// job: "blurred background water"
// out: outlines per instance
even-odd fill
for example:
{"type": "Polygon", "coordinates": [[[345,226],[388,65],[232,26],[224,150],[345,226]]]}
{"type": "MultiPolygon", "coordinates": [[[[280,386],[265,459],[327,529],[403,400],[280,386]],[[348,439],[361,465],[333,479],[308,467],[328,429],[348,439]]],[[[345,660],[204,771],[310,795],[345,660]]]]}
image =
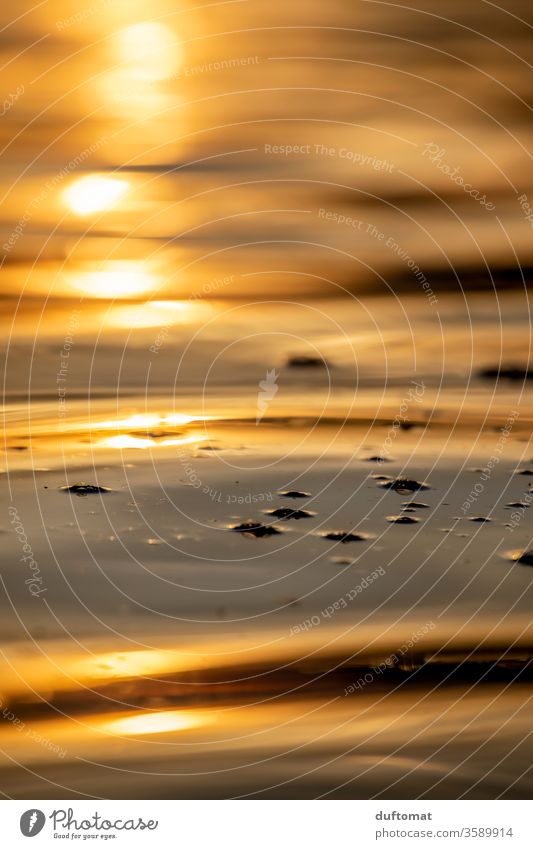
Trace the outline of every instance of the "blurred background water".
{"type": "Polygon", "coordinates": [[[531,193],[527,4],[451,3],[444,17],[437,2],[405,8],[379,2],[339,2],[290,9],[264,2],[236,2],[180,7],[173,3],[44,3],[4,19],[1,40],[5,100],[0,132],[2,279],[8,349],[13,334],[20,346],[8,350],[7,398],[20,396],[31,368],[31,390],[40,397],[57,394],[52,377],[58,355],[58,326],[75,331],[78,355],[69,372],[69,393],[115,393],[120,369],[121,393],[145,387],[147,360],[154,360],[148,383],[165,392],[193,335],[192,358],[179,373],[179,384],[194,392],[223,340],[229,344],[249,323],[264,328],[245,353],[232,347],[228,385],[275,366],[300,348],[316,347],[322,356],[350,369],[347,381],[386,380],[416,373],[451,380],[501,362],[527,362],[529,301],[527,291],[532,244],[528,206],[531,193]],[[292,300],[293,307],[227,310],[228,299],[246,302],[292,300]],[[158,358],[146,354],[155,341],[158,358]],[[324,309],[323,299],[342,301],[324,309]]]}

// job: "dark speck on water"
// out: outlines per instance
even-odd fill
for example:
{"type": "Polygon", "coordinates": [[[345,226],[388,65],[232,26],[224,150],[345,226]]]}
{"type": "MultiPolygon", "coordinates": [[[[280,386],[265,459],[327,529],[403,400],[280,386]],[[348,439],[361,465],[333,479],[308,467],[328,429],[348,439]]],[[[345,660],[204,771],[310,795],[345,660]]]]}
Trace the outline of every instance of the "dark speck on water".
{"type": "Polygon", "coordinates": [[[273,526],[267,526],[257,522],[246,522],[239,525],[230,527],[232,531],[259,538],[279,534],[283,532],[273,526]]]}
{"type": "Polygon", "coordinates": [[[526,502],[518,501],[514,501],[506,504],[505,509],[510,508],[529,508],[530,505],[526,502]]]}
{"type": "Polygon", "coordinates": [[[321,534],[322,538],[339,542],[346,543],[354,541],[365,541],[368,539],[368,535],[356,533],[341,531],[332,531],[321,534]]]}
{"type": "Polygon", "coordinates": [[[298,356],[293,356],[288,358],[287,364],[289,367],[300,368],[323,368],[327,367],[327,363],[322,359],[318,357],[300,355],[298,356]]]}
{"type": "Polygon", "coordinates": [[[280,507],[272,510],[264,511],[269,515],[275,516],[277,518],[286,520],[287,519],[296,519],[309,518],[314,516],[317,514],[310,511],[285,507],[280,507]]]}
{"type": "MultiPolygon", "coordinates": [[[[183,432],[179,431],[170,431],[159,430],[155,431],[147,431],[146,434],[149,437],[155,439],[159,439],[173,437],[178,437],[183,435],[183,432]]],[[[133,435],[135,435],[136,431],[132,431],[133,435]]]]}
{"type": "Polygon", "coordinates": [[[416,523],[420,521],[419,519],[414,517],[403,515],[392,515],[386,517],[388,522],[392,523],[405,524],[411,524],[416,523]]]}
{"type": "Polygon", "coordinates": [[[528,476],[532,476],[533,474],[533,469],[522,469],[516,471],[516,474],[521,475],[528,476]]]}
{"type": "Polygon", "coordinates": [[[301,491],[291,490],[286,491],[279,491],[277,494],[280,496],[288,498],[306,498],[311,496],[311,493],[301,491]]]}
{"type": "Polygon", "coordinates": [[[515,381],[533,380],[533,372],[526,367],[513,365],[514,366],[505,367],[501,368],[497,366],[484,369],[479,374],[480,378],[493,379],[497,379],[497,378],[515,381]]]}
{"type": "Polygon", "coordinates": [[[392,480],[388,480],[380,484],[381,487],[393,490],[401,494],[405,494],[417,491],[431,489],[427,483],[405,478],[397,478],[392,480]]]}
{"type": "Polygon", "coordinates": [[[490,518],[486,517],[476,516],[472,516],[474,517],[469,517],[469,521],[473,522],[482,523],[490,522],[492,521],[490,518]]]}
{"type": "Polygon", "coordinates": [[[415,501],[408,501],[406,502],[402,502],[402,506],[408,508],[423,509],[427,509],[431,506],[426,503],[415,501]]]}
{"type": "Polygon", "coordinates": [[[70,492],[79,496],[82,497],[92,494],[105,493],[113,491],[109,488],[92,484],[81,483],[77,484],[63,486],[58,489],[63,492],[70,492]]]}
{"type": "Polygon", "coordinates": [[[391,462],[393,461],[389,458],[384,457],[378,455],[372,456],[371,456],[367,458],[363,458],[365,462],[384,463],[391,462]]]}

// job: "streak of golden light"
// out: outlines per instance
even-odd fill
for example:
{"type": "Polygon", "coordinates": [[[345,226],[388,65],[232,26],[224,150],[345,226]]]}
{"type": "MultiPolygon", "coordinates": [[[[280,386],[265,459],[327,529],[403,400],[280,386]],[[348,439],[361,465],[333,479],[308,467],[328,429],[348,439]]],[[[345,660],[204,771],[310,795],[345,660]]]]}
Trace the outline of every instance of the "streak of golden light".
{"type": "Polygon", "coordinates": [[[106,732],[119,735],[136,735],[157,734],[189,730],[206,724],[206,719],[194,711],[163,711],[155,713],[148,713],[129,716],[102,723],[101,729],[106,732]]]}

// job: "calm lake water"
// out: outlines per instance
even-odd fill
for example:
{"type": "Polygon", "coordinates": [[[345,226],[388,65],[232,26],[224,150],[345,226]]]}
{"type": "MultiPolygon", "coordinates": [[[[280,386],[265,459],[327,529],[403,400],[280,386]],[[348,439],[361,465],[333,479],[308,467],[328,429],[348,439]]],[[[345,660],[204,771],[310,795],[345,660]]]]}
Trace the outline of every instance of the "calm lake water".
{"type": "Polygon", "coordinates": [[[531,477],[533,473],[529,275],[533,266],[530,92],[531,12],[528,2],[420,2],[408,8],[374,0],[314,0],[302,6],[257,0],[196,4],[51,0],[1,12],[0,233],[5,449],[2,462],[1,791],[12,798],[369,798],[530,798],[531,604],[531,477]],[[87,493],[60,489],[82,484],[103,489],[87,493]]]}

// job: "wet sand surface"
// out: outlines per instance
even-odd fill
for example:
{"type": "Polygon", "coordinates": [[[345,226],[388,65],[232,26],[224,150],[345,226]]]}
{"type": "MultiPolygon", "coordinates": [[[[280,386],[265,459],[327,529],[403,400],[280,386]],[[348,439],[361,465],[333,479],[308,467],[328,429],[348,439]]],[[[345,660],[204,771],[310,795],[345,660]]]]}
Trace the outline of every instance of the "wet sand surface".
{"type": "Polygon", "coordinates": [[[387,432],[388,425],[324,425],[314,429],[285,422],[262,424],[260,452],[255,422],[203,422],[200,431],[219,450],[201,451],[202,441],[186,441],[200,429],[196,422],[181,426],[180,444],[109,450],[98,433],[61,436],[62,460],[57,468],[56,439],[44,434],[32,441],[32,469],[24,469],[27,452],[16,452],[9,483],[12,493],[11,512],[2,533],[6,563],[2,577],[7,606],[2,621],[4,668],[2,680],[4,780],[11,796],[32,798],[95,797],[315,797],[527,796],[531,791],[527,760],[531,630],[531,572],[516,559],[531,543],[527,509],[509,507],[517,498],[527,505],[528,477],[518,474],[529,438],[518,421],[501,459],[478,494],[474,488],[502,433],[491,424],[481,433],[439,426],[400,431],[390,464],[367,464],[366,459],[387,432]],[[413,508],[418,524],[389,524],[389,515],[404,515],[405,492],[379,485],[425,481],[424,508],[413,508]],[[300,521],[282,520],[268,512],[289,503],[313,514],[300,521]],[[21,560],[20,524],[39,572],[21,560]],[[231,532],[245,523],[280,531],[274,535],[231,532]],[[71,481],[90,483],[103,492],[61,491],[71,481]],[[277,494],[297,486],[309,495],[296,501],[277,494]],[[488,520],[471,523],[471,510],[488,520]],[[472,491],[476,501],[462,512],[472,491]]]}

